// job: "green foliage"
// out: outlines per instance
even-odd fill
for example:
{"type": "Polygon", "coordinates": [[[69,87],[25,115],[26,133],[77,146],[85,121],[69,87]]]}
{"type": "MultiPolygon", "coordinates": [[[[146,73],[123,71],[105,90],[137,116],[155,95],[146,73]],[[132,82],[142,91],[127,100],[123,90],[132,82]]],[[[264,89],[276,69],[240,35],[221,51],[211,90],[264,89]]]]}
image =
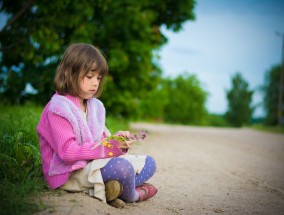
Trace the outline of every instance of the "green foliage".
{"type": "Polygon", "coordinates": [[[38,206],[30,200],[34,194],[34,193],[43,189],[43,178],[41,168],[41,159],[39,149],[38,138],[35,129],[37,123],[41,112],[40,108],[32,106],[20,107],[8,107],[1,105],[0,123],[0,194],[1,204],[0,202],[1,211],[5,214],[29,214],[38,210],[38,206]]]}
{"type": "Polygon", "coordinates": [[[184,74],[172,79],[167,79],[165,84],[165,88],[167,92],[168,96],[168,101],[169,101],[165,107],[165,120],[169,122],[187,124],[191,124],[202,125],[206,117],[207,113],[205,106],[206,98],[207,100],[207,94],[201,87],[200,83],[195,75],[184,74]]]}
{"type": "Polygon", "coordinates": [[[120,130],[129,130],[129,123],[126,119],[122,118],[118,118],[110,116],[107,116],[106,119],[106,125],[109,130],[111,134],[113,134],[120,130]]]}
{"type": "Polygon", "coordinates": [[[161,25],[173,31],[179,31],[185,21],[194,19],[193,10],[195,0],[183,0],[179,1],[169,0],[145,0],[141,1],[119,0],[89,0],[73,1],[67,0],[47,1],[15,0],[17,1],[2,0],[0,4],[1,10],[9,16],[8,23],[0,32],[2,61],[0,59],[0,82],[4,83],[0,91],[1,97],[12,103],[22,103],[28,99],[32,99],[42,104],[46,103],[53,92],[53,81],[54,73],[64,50],[70,43],[77,42],[91,43],[100,48],[106,56],[110,67],[110,74],[102,98],[107,109],[113,114],[125,116],[134,115],[140,100],[144,99],[147,92],[156,89],[161,73],[160,69],[154,62],[156,56],[154,51],[159,49],[167,40],[160,30],[161,25]],[[35,95],[24,95],[23,91],[28,82],[39,92],[35,95]],[[10,77],[15,76],[14,72],[18,76],[16,81],[10,77]],[[19,17],[15,15],[22,11],[19,17]],[[15,92],[8,90],[14,88],[15,92]]]}
{"type": "Polygon", "coordinates": [[[260,124],[255,124],[257,125],[253,125],[252,128],[253,128],[260,131],[269,132],[276,133],[280,133],[284,134],[284,127],[274,126],[267,126],[260,124]]]}
{"type": "Polygon", "coordinates": [[[148,120],[152,120],[158,122],[163,120],[166,114],[165,109],[165,108],[169,101],[169,96],[164,84],[165,83],[161,83],[157,88],[151,91],[147,92],[147,93],[144,99],[140,102],[138,110],[138,116],[136,116],[140,119],[148,120]]]}
{"type": "MultiPolygon", "coordinates": [[[[281,69],[281,67],[282,66],[278,65],[273,67],[268,71],[266,73],[265,78],[265,82],[263,88],[262,87],[264,94],[264,108],[266,113],[265,122],[268,125],[277,125],[278,121],[277,120],[278,107],[279,95],[279,84],[281,69]]],[[[284,102],[284,97],[283,100],[284,102]]]]}
{"type": "Polygon", "coordinates": [[[230,125],[227,121],[223,115],[212,114],[208,114],[204,123],[204,125],[218,127],[229,127],[230,125]]]}
{"type": "Polygon", "coordinates": [[[145,94],[145,99],[140,101],[138,109],[138,119],[141,119],[149,121],[161,122],[163,121],[173,123],[204,125],[205,123],[209,123],[207,116],[207,111],[205,105],[207,97],[207,93],[202,90],[200,82],[199,82],[195,75],[190,75],[186,73],[175,78],[163,78],[157,88],[145,94]]]}
{"type": "Polygon", "coordinates": [[[252,100],[253,92],[252,90],[249,90],[249,86],[247,82],[242,77],[241,73],[237,73],[232,77],[231,82],[232,86],[230,90],[227,91],[228,110],[226,114],[226,119],[234,126],[239,127],[241,126],[249,123],[251,119],[254,108],[251,105],[252,100]]]}
{"type": "Polygon", "coordinates": [[[15,104],[19,103],[19,96],[24,89],[24,84],[21,79],[21,75],[17,72],[17,69],[13,67],[7,72],[4,70],[2,73],[0,77],[0,81],[2,88],[1,90],[5,89],[6,90],[2,93],[0,93],[0,98],[3,103],[10,103],[15,104]],[[5,79],[3,78],[2,80],[2,77],[6,77],[5,79]]]}

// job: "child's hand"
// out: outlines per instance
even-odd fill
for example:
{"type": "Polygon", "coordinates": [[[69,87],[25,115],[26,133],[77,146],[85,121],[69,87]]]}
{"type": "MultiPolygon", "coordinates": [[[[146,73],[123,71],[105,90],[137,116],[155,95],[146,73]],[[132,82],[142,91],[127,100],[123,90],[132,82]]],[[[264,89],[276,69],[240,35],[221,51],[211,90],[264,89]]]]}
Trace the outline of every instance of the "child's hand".
{"type": "Polygon", "coordinates": [[[116,136],[120,136],[124,138],[129,139],[131,138],[131,135],[129,131],[119,131],[114,135],[116,136]]]}
{"type": "Polygon", "coordinates": [[[133,144],[134,140],[131,137],[131,135],[129,131],[119,131],[113,136],[117,136],[122,137],[122,140],[119,140],[118,144],[120,148],[120,149],[124,149],[125,150],[130,149],[132,144],[133,144]]]}
{"type": "Polygon", "coordinates": [[[118,143],[119,148],[123,150],[127,150],[130,149],[133,142],[132,140],[127,141],[129,140],[126,140],[122,141],[124,140],[119,140],[118,143]]]}
{"type": "Polygon", "coordinates": [[[141,141],[145,139],[147,135],[145,131],[140,131],[139,135],[133,134],[132,134],[128,131],[118,131],[116,134],[109,136],[102,142],[105,147],[109,147],[110,148],[112,143],[117,142],[114,144],[118,144],[118,146],[121,150],[125,150],[125,151],[131,148],[131,147],[135,142],[135,144],[139,144],[140,142],[141,141]]]}

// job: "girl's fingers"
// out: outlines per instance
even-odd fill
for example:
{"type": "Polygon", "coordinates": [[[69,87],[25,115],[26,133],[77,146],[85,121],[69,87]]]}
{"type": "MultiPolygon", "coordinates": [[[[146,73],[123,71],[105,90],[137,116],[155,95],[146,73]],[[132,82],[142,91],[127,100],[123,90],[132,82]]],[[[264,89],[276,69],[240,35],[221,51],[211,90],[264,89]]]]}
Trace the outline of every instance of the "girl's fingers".
{"type": "Polygon", "coordinates": [[[125,131],[125,134],[128,139],[130,139],[131,136],[129,131],[125,131]]]}
{"type": "Polygon", "coordinates": [[[118,136],[122,136],[121,137],[125,138],[124,141],[120,141],[119,143],[119,147],[122,149],[130,149],[132,144],[133,144],[133,139],[132,141],[131,133],[128,131],[119,131],[115,134],[118,136]]]}
{"type": "Polygon", "coordinates": [[[114,135],[119,136],[124,136],[124,131],[119,131],[114,135]]]}
{"type": "Polygon", "coordinates": [[[131,138],[131,135],[129,131],[119,131],[115,134],[118,136],[126,137],[127,138],[131,138]]]}
{"type": "Polygon", "coordinates": [[[126,146],[122,146],[119,148],[125,150],[129,148],[126,146]]]}
{"type": "Polygon", "coordinates": [[[127,141],[119,141],[119,148],[123,149],[127,149],[131,148],[131,142],[127,141]]]}
{"type": "Polygon", "coordinates": [[[131,139],[126,141],[128,145],[132,146],[130,145],[132,145],[134,141],[131,139]]]}
{"type": "Polygon", "coordinates": [[[128,148],[131,148],[131,145],[133,141],[125,141],[125,145],[126,144],[128,148]]]}

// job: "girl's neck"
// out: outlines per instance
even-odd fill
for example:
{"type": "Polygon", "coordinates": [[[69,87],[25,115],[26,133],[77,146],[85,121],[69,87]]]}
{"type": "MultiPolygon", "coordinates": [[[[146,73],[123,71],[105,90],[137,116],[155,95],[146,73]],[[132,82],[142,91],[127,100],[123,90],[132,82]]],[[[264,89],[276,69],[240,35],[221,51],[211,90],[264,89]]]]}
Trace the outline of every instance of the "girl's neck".
{"type": "Polygon", "coordinates": [[[80,107],[83,112],[86,112],[86,108],[87,102],[85,99],[80,99],[80,107]]]}

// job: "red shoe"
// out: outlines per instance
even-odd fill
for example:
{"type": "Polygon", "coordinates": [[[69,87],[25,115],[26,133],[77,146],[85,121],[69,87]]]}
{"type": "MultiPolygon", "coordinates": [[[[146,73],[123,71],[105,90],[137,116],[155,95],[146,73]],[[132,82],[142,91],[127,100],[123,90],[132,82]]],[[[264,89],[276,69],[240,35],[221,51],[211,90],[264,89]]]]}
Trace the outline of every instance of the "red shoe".
{"type": "Polygon", "coordinates": [[[158,191],[154,185],[148,183],[144,183],[136,187],[136,191],[138,192],[139,196],[139,200],[137,202],[145,201],[146,200],[154,196],[158,191]]]}

